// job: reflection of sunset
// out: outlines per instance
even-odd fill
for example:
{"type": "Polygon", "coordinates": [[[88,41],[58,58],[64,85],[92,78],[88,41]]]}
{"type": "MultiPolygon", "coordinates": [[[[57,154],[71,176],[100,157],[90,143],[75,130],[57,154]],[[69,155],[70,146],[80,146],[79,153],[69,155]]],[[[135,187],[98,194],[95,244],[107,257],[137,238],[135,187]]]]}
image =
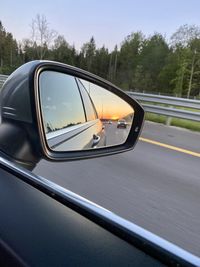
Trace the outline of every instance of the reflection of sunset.
{"type": "Polygon", "coordinates": [[[134,111],[131,106],[119,97],[114,94],[113,93],[108,91],[101,87],[91,83],[81,80],[87,90],[93,101],[100,119],[111,120],[117,120],[121,118],[123,118],[134,113],[134,111]]]}
{"type": "Polygon", "coordinates": [[[111,116],[110,119],[113,120],[118,120],[119,118],[119,116],[111,116]]]}
{"type": "MultiPolygon", "coordinates": [[[[133,111],[130,107],[130,106],[123,102],[120,103],[118,100],[116,104],[112,102],[114,101],[109,101],[107,98],[106,101],[102,101],[105,103],[100,105],[95,105],[97,110],[98,116],[99,114],[100,119],[115,120],[119,120],[117,119],[123,118],[128,115],[132,113],[133,113],[133,111]]],[[[115,99],[115,96],[114,97],[115,99]]]]}

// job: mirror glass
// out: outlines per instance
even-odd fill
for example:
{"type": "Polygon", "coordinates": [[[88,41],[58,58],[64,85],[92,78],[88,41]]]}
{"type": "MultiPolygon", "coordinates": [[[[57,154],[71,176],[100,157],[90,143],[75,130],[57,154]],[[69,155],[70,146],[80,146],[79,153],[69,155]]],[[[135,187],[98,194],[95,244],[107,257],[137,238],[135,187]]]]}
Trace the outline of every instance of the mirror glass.
{"type": "Polygon", "coordinates": [[[53,71],[43,71],[39,77],[39,93],[43,126],[47,143],[50,149],[56,151],[69,151],[80,150],[97,149],[102,147],[111,146],[122,144],[126,141],[134,118],[134,111],[131,106],[118,96],[102,87],[90,82],[67,74],[53,71]]]}

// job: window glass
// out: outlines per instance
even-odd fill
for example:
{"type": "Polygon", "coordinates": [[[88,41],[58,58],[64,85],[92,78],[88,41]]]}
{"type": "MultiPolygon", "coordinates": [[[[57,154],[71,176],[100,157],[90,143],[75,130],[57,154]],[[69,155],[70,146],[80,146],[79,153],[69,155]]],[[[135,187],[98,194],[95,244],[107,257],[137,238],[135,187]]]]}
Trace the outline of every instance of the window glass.
{"type": "Polygon", "coordinates": [[[90,98],[88,93],[82,83],[78,78],[77,80],[78,84],[81,91],[81,92],[83,99],[86,112],[87,120],[89,121],[97,119],[97,115],[93,104],[90,98]]]}
{"type": "Polygon", "coordinates": [[[85,122],[85,114],[80,94],[75,78],[69,75],[61,73],[50,71],[45,71],[40,74],[40,90],[41,104],[45,129],[46,133],[76,125],[80,124],[85,122]]]}

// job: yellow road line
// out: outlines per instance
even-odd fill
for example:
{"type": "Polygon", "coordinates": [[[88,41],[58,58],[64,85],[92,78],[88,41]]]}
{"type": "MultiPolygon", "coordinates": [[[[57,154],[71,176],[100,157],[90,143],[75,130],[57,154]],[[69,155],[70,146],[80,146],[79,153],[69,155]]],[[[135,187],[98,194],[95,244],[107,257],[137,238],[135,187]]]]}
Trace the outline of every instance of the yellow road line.
{"type": "Polygon", "coordinates": [[[188,150],[177,147],[170,145],[162,143],[152,140],[146,138],[140,137],[139,140],[145,142],[156,145],[167,148],[173,150],[183,153],[191,155],[196,157],[200,157],[200,153],[195,152],[188,150]]]}

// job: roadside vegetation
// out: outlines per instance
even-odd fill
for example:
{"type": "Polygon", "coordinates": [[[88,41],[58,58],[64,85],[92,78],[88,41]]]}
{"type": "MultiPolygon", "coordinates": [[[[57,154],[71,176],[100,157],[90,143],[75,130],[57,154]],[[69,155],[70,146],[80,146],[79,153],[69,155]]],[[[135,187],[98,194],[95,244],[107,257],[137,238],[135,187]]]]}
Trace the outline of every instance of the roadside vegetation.
{"type": "MultiPolygon", "coordinates": [[[[171,118],[171,120],[170,125],[187,129],[194,131],[196,131],[200,132],[200,123],[198,122],[188,120],[173,118],[171,118]]],[[[149,121],[165,124],[166,124],[167,118],[166,116],[149,113],[146,113],[145,115],[145,119],[149,121]]]]}
{"type": "MultiPolygon", "coordinates": [[[[9,74],[22,64],[35,59],[44,59],[53,60],[76,66],[94,73],[114,83],[124,90],[131,90],[139,92],[151,93],[183,97],[200,99],[200,27],[195,25],[183,25],[167,40],[161,33],[155,33],[150,36],[146,36],[140,31],[131,33],[121,42],[120,46],[116,46],[111,52],[105,46],[99,48],[96,45],[94,36],[87,42],[83,44],[79,51],[64,38],[61,34],[50,28],[45,16],[37,15],[32,21],[30,29],[30,35],[20,41],[16,41],[12,33],[7,32],[3,25],[0,21],[0,74],[9,74]]],[[[195,130],[200,130],[200,126],[197,123],[173,118],[171,124],[195,130]]],[[[147,114],[147,119],[163,123],[167,120],[162,116],[151,114],[147,114]]]]}

